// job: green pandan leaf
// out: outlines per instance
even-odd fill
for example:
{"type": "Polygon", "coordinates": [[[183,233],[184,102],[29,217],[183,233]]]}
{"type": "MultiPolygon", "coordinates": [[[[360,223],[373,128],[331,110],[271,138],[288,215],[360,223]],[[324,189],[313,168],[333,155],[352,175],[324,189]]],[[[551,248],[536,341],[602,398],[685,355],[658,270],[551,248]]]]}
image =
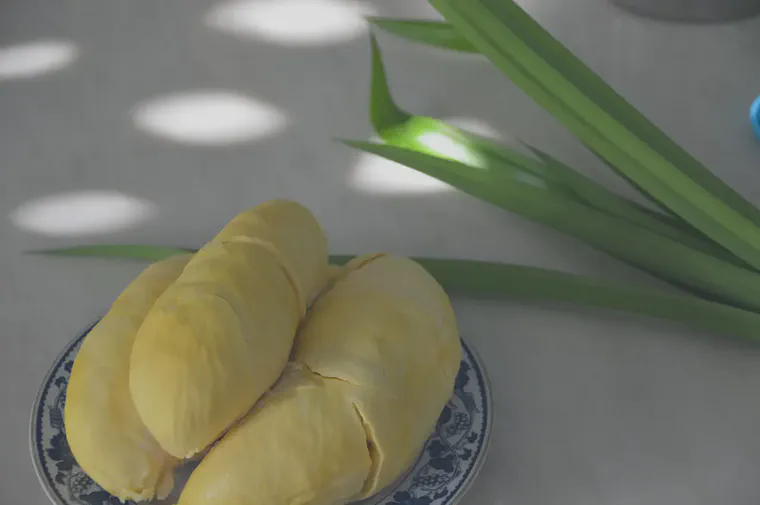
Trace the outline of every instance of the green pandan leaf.
{"type": "MultiPolygon", "coordinates": [[[[695,181],[747,218],[760,226],[760,211],[714,174],[669,137],[633,106],[540,25],[512,0],[482,0],[483,5],[487,5],[490,11],[506,21],[509,28],[537,54],[606,112],[633,134],[695,181]]],[[[440,0],[457,4],[465,7],[466,0],[440,0]]]]}
{"type": "Polygon", "coordinates": [[[638,224],[656,232],[687,243],[703,251],[736,261],[735,257],[680,220],[669,215],[656,212],[612,192],[587,177],[532,146],[526,145],[539,159],[526,156],[487,139],[451,126],[442,121],[428,117],[413,115],[401,108],[394,100],[388,86],[388,81],[380,49],[372,38],[372,69],[370,99],[371,119],[373,126],[382,140],[390,144],[452,159],[480,168],[489,163],[493,169],[514,171],[518,169],[541,178],[546,184],[553,183],[558,191],[574,194],[577,198],[598,209],[638,224]],[[379,114],[384,110],[389,110],[390,114],[379,114]]]}
{"type": "Polygon", "coordinates": [[[375,37],[371,35],[372,59],[372,88],[376,91],[376,95],[370,100],[369,109],[371,122],[378,128],[382,130],[401,124],[409,118],[408,114],[397,106],[390,97],[391,97],[387,79],[384,78],[376,81],[374,76],[379,75],[385,76],[385,72],[382,61],[380,57],[380,51],[375,37]]]}
{"type": "MultiPolygon", "coordinates": [[[[492,141],[453,127],[442,121],[433,118],[413,115],[399,107],[395,102],[389,90],[381,52],[373,39],[372,47],[371,110],[378,111],[386,108],[393,112],[391,121],[388,116],[371,115],[372,123],[381,139],[387,144],[459,162],[472,167],[468,172],[461,171],[459,175],[479,179],[481,184],[496,188],[512,179],[531,180],[547,189],[557,193],[556,202],[566,201],[568,197],[612,216],[621,218],[700,251],[744,267],[745,263],[680,220],[647,208],[610,191],[543,152],[529,146],[536,157],[526,156],[492,141]]],[[[628,262],[628,257],[617,257],[628,262]]],[[[670,282],[674,279],[664,278],[670,282]]]]}
{"type": "Polygon", "coordinates": [[[734,305],[760,311],[760,274],[719,259],[619,218],[606,214],[563,195],[536,178],[530,179],[520,175],[509,177],[487,169],[478,170],[463,163],[398,146],[368,142],[348,141],[347,145],[407,166],[449,184],[462,191],[481,200],[563,232],[626,262],[669,281],[692,288],[698,293],[705,293],[734,305]]]}
{"type": "Polygon", "coordinates": [[[507,298],[523,300],[565,302],[583,306],[608,309],[673,321],[704,330],[755,340],[759,340],[760,314],[685,295],[670,293],[657,289],[627,286],[617,283],[542,268],[474,261],[413,258],[419,262],[446,288],[452,292],[487,298],[507,298]]]}
{"type": "Polygon", "coordinates": [[[131,244],[98,244],[53,249],[44,249],[29,251],[30,254],[50,255],[61,256],[74,256],[131,259],[158,261],[173,256],[195,251],[190,249],[160,246],[131,244]]]}
{"type": "MultiPolygon", "coordinates": [[[[689,296],[648,288],[626,286],[612,282],[540,268],[489,262],[413,257],[425,268],[451,293],[491,299],[513,299],[560,302],[613,310],[668,320],[705,330],[752,340],[760,339],[760,315],[751,312],[689,296]]],[[[192,249],[141,245],[124,245],[102,244],[98,245],[36,251],[30,252],[51,255],[158,260],[192,251],[192,249]]],[[[330,259],[333,264],[344,264],[353,256],[347,255],[333,255],[330,259]]]]}
{"type": "Polygon", "coordinates": [[[544,152],[532,146],[527,146],[541,162],[545,170],[556,180],[572,191],[588,204],[611,215],[620,217],[654,232],[677,241],[685,245],[746,268],[752,268],[719,245],[703,236],[696,230],[669,215],[654,211],[646,207],[615,194],[544,152]]]}
{"type": "Polygon", "coordinates": [[[604,92],[597,89],[604,81],[592,79],[592,72],[557,42],[511,0],[431,0],[431,2],[462,36],[468,40],[498,68],[593,150],[658,202],[698,230],[755,268],[760,268],[760,228],[754,224],[760,222],[760,213],[706,170],[699,169],[650,123],[635,119],[629,109],[613,91],[604,92]]]}
{"type": "MultiPolygon", "coordinates": [[[[423,21],[397,20],[385,18],[371,20],[380,28],[408,40],[444,49],[463,50],[467,52],[477,53],[478,51],[458,33],[450,23],[434,21],[423,21]]],[[[608,164],[605,159],[601,160],[622,177],[645,197],[666,212],[671,212],[655,200],[633,181],[627,177],[614,166],[608,164]]],[[[681,221],[677,216],[670,215],[676,220],[681,221]]]]}
{"type": "Polygon", "coordinates": [[[477,53],[476,49],[463,37],[458,34],[450,23],[436,21],[402,20],[372,17],[368,20],[374,25],[383,30],[408,40],[443,49],[471,53],[477,53]]]}

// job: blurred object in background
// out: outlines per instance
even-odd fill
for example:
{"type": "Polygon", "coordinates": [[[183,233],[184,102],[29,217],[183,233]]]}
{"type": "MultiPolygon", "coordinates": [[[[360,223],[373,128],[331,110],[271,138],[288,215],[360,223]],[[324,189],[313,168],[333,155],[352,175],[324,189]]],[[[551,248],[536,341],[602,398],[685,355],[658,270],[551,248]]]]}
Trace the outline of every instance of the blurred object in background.
{"type": "Polygon", "coordinates": [[[750,109],[750,120],[754,133],[758,140],[760,140],[760,96],[758,96],[753,103],[750,109]]]}
{"type": "Polygon", "coordinates": [[[672,21],[701,22],[720,22],[733,21],[750,17],[760,15],[760,0],[611,0],[611,2],[621,8],[636,14],[653,18],[672,21]]]}

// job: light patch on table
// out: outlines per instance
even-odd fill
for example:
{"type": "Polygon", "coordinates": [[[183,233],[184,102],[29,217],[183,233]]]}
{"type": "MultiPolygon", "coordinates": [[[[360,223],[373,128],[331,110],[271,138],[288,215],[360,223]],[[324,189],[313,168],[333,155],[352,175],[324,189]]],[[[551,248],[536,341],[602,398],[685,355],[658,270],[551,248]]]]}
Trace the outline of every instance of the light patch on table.
{"type": "Polygon", "coordinates": [[[79,236],[118,231],[134,227],[157,215],[157,206],[149,201],[114,191],[83,191],[81,192],[59,193],[27,201],[13,211],[10,218],[14,225],[24,230],[39,234],[51,236],[79,236]]]}
{"type": "Polygon", "coordinates": [[[471,133],[493,140],[501,140],[504,136],[485,121],[476,118],[464,117],[453,117],[445,119],[448,124],[471,133]]]}
{"type": "Polygon", "coordinates": [[[137,127],[155,135],[175,142],[202,145],[225,145],[262,139],[277,134],[285,128],[288,122],[285,114],[274,106],[254,98],[236,92],[220,90],[206,90],[180,93],[154,99],[137,106],[134,112],[134,120],[137,127]]]}
{"type": "Polygon", "coordinates": [[[77,57],[77,51],[76,46],[69,42],[48,40],[27,43],[0,48],[0,81],[18,79],[30,79],[60,70],[71,64],[77,57]]]}
{"type": "MultiPolygon", "coordinates": [[[[413,169],[369,153],[362,153],[357,164],[352,172],[350,182],[353,187],[365,192],[390,194],[397,193],[431,193],[454,189],[450,185],[413,169]]],[[[453,137],[437,131],[425,131],[416,136],[416,140],[421,146],[425,153],[459,162],[468,165],[474,169],[481,169],[487,167],[487,162],[485,158],[468,144],[457,137],[453,137]]],[[[373,141],[378,143],[378,138],[374,137],[373,141]]]]}
{"type": "Polygon", "coordinates": [[[368,153],[362,153],[350,176],[350,185],[359,191],[376,194],[422,194],[435,193],[452,190],[451,186],[434,178],[402,165],[368,153]]]}
{"type": "Polygon", "coordinates": [[[360,37],[368,31],[368,25],[364,17],[373,13],[369,6],[347,0],[247,0],[222,4],[212,9],[206,17],[205,21],[208,26],[238,36],[269,41],[284,45],[320,45],[346,41],[360,37]]]}
{"type": "Polygon", "coordinates": [[[438,156],[449,159],[475,167],[485,167],[485,160],[473,149],[468,145],[460,141],[455,140],[444,134],[439,132],[426,132],[416,137],[419,142],[433,153],[438,156]]]}

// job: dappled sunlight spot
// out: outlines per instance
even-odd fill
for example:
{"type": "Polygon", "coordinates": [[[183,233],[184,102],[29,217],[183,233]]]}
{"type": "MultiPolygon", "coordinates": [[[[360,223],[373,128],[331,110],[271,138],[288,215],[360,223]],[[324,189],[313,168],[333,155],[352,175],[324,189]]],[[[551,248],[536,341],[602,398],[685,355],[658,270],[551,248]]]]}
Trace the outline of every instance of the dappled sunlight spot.
{"type": "Polygon", "coordinates": [[[374,13],[369,6],[348,0],[244,0],[222,4],[212,9],[206,17],[205,21],[208,26],[237,36],[259,39],[287,45],[311,45],[328,44],[355,39],[368,31],[368,25],[364,17],[374,13]]]}
{"type": "Polygon", "coordinates": [[[60,70],[71,64],[77,58],[77,50],[74,44],[65,41],[45,40],[4,47],[0,48],[0,81],[18,79],[29,79],[60,70]]]}
{"type": "Polygon", "coordinates": [[[371,154],[362,153],[351,174],[349,183],[352,187],[363,192],[377,194],[417,194],[436,193],[453,189],[450,185],[400,164],[385,159],[371,154]]]}
{"type": "Polygon", "coordinates": [[[442,133],[436,132],[427,132],[418,136],[417,140],[426,147],[432,151],[435,155],[446,158],[473,166],[480,167],[484,166],[484,161],[478,153],[464,142],[452,138],[442,133]]]}
{"type": "Polygon", "coordinates": [[[207,90],[174,94],[149,101],[138,106],[134,112],[134,121],[138,128],[158,136],[175,142],[204,145],[224,145],[262,139],[278,133],[286,127],[288,121],[286,115],[274,106],[245,95],[234,92],[219,90],[207,90]]]}
{"type": "Polygon", "coordinates": [[[504,136],[486,122],[478,119],[465,117],[455,117],[445,119],[446,123],[458,128],[477,135],[494,140],[501,140],[504,136]]]}
{"type": "Polygon", "coordinates": [[[10,219],[14,225],[21,229],[42,235],[55,236],[79,236],[119,231],[133,227],[157,215],[157,206],[151,202],[115,191],[82,191],[80,192],[60,193],[30,200],[17,207],[10,215],[10,219]]]}

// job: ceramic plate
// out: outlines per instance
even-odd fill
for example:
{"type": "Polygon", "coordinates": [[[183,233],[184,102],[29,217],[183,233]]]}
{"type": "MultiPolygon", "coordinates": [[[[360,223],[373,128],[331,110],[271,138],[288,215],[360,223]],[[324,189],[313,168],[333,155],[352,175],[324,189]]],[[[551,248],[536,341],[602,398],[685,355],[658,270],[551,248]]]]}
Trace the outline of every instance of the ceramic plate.
{"type": "MultiPolygon", "coordinates": [[[[452,397],[442,412],[434,432],[428,440],[419,458],[410,470],[387,489],[361,502],[361,505],[454,505],[473,481],[485,458],[490,436],[492,408],[490,390],[483,365],[470,347],[463,341],[463,358],[452,397]]],[[[33,407],[30,430],[32,459],[40,482],[51,501],[56,505],[122,505],[120,501],[95,484],[76,463],[67,443],[63,421],[63,416],[68,378],[76,355],[87,330],[68,345],[59,356],[45,378],[33,407]]],[[[194,467],[189,464],[178,470],[176,491],[166,499],[151,502],[156,505],[175,503],[182,484],[194,467]]]]}

